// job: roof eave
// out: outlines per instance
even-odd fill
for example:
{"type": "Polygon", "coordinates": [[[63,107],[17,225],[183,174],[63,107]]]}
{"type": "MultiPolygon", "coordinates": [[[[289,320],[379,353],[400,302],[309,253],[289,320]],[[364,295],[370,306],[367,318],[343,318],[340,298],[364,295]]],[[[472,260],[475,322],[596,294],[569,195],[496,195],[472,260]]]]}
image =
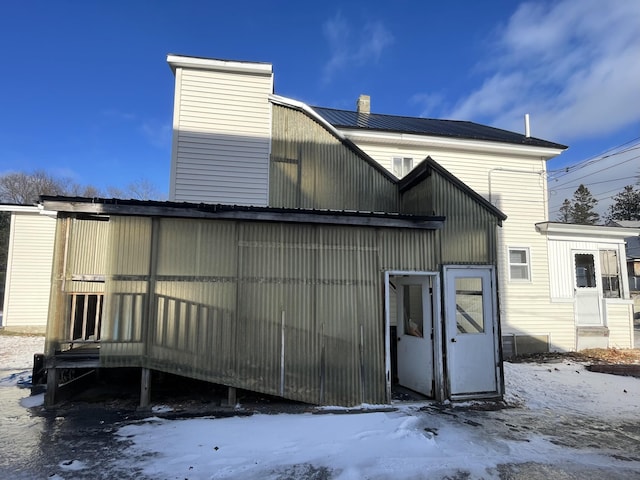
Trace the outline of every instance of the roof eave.
{"type": "Polygon", "coordinates": [[[596,225],[588,225],[553,222],[541,222],[535,224],[536,230],[544,234],[561,236],[559,235],[607,238],[621,240],[625,238],[632,237],[640,235],[640,228],[617,227],[596,225]]]}
{"type": "Polygon", "coordinates": [[[271,222],[366,226],[375,227],[437,230],[443,228],[445,220],[444,216],[395,215],[372,212],[340,211],[325,211],[294,209],[277,209],[266,207],[247,207],[228,205],[217,205],[159,202],[75,198],[57,197],[42,197],[41,205],[47,209],[74,215],[94,215],[107,217],[112,215],[229,220],[271,222]]]}
{"type": "Polygon", "coordinates": [[[345,137],[355,142],[374,142],[388,144],[397,144],[436,148],[442,148],[485,153],[508,155],[529,156],[548,160],[561,154],[567,148],[553,148],[484,140],[476,140],[453,137],[414,134],[397,132],[364,130],[363,129],[337,128],[345,137]]]}
{"type": "Polygon", "coordinates": [[[273,68],[271,63],[253,62],[233,61],[201,57],[197,57],[169,54],[167,57],[167,61],[174,74],[177,68],[185,68],[215,71],[221,71],[252,74],[269,76],[273,75],[273,68]]]}

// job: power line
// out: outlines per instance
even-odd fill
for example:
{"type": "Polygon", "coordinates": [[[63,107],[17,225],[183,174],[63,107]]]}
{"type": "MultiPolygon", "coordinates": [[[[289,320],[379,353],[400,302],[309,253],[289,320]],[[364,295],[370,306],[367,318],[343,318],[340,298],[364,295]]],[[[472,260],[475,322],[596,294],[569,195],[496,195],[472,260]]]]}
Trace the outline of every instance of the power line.
{"type": "MultiPolygon", "coordinates": [[[[599,173],[624,164],[640,158],[640,155],[638,155],[613,165],[611,165],[596,171],[592,172],[580,177],[573,179],[569,182],[563,183],[559,185],[555,185],[554,188],[559,188],[574,183],[579,180],[586,178],[597,173],[599,173]]],[[[556,180],[558,179],[553,179],[556,180]]]]}
{"type": "Polygon", "coordinates": [[[558,169],[548,171],[548,174],[552,175],[556,173],[561,174],[558,178],[560,178],[570,173],[586,167],[592,164],[614,156],[626,153],[626,152],[640,148],[640,138],[639,136],[622,144],[609,149],[596,156],[590,157],[582,161],[570,166],[566,166],[558,169]],[[626,149],[618,151],[620,149],[628,145],[633,145],[626,149]],[[635,145],[637,141],[639,145],[635,145]]]}

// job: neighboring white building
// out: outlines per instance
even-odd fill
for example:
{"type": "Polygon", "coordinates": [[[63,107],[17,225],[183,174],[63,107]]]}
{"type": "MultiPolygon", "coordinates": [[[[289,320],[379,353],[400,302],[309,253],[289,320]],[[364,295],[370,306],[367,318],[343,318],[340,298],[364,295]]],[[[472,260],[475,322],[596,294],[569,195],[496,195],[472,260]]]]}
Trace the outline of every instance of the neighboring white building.
{"type": "MultiPolygon", "coordinates": [[[[612,347],[627,348],[634,346],[628,286],[620,290],[620,300],[606,302],[606,312],[599,316],[602,329],[587,331],[577,319],[571,301],[564,296],[567,306],[553,296],[557,278],[573,278],[575,268],[569,264],[557,269],[548,231],[540,232],[535,225],[548,222],[546,162],[563,152],[566,146],[517,133],[469,122],[404,117],[370,113],[370,97],[361,96],[354,111],[314,107],[272,95],[273,77],[271,65],[261,63],[237,62],[170,55],[168,61],[176,77],[176,83],[170,199],[176,201],[193,201],[265,205],[268,198],[268,174],[271,120],[270,107],[272,103],[292,102],[326,124],[331,131],[362,149],[365,160],[377,162],[398,177],[402,177],[429,156],[507,215],[498,244],[499,286],[503,341],[506,354],[545,350],[570,351],[595,343],[612,347]],[[192,136],[207,140],[193,145],[192,136]],[[599,333],[603,338],[593,339],[599,333]]],[[[604,229],[598,235],[598,250],[618,246],[617,268],[620,276],[626,278],[626,264],[622,262],[624,245],[615,229],[604,229]]],[[[290,152],[289,158],[295,159],[298,152],[290,152]]]]}
{"type": "Polygon", "coordinates": [[[37,206],[0,205],[0,211],[11,212],[11,220],[2,322],[1,327],[9,331],[44,333],[47,321],[50,291],[54,241],[56,221],[55,216],[43,215],[37,206]]]}

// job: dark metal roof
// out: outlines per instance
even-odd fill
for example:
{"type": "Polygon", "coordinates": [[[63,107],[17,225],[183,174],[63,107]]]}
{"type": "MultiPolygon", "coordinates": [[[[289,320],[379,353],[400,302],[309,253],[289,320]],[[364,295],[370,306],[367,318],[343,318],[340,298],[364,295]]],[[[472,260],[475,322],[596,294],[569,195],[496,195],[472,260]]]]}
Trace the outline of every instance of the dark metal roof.
{"type": "Polygon", "coordinates": [[[488,141],[565,150],[567,146],[509,131],[467,121],[446,120],[378,114],[371,113],[367,114],[354,111],[342,110],[320,107],[312,107],[319,115],[336,128],[341,129],[357,129],[411,134],[488,141]]]}
{"type": "Polygon", "coordinates": [[[196,203],[115,199],[56,196],[40,196],[40,203],[48,210],[80,215],[119,215],[216,219],[294,223],[302,223],[348,225],[378,227],[425,229],[441,229],[446,217],[433,215],[416,215],[395,213],[340,210],[321,210],[214,204],[196,203]]]}

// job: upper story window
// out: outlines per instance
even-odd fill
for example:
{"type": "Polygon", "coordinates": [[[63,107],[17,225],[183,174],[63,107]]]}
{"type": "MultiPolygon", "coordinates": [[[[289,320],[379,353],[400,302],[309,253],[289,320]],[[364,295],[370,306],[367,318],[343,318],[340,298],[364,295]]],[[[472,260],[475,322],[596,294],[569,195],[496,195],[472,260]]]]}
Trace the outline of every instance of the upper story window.
{"type": "Polygon", "coordinates": [[[600,264],[602,284],[603,294],[604,298],[621,298],[621,288],[620,271],[617,250],[600,250],[600,264]]]}
{"type": "Polygon", "coordinates": [[[529,252],[529,248],[509,248],[508,255],[509,253],[509,278],[513,281],[530,281],[531,279],[530,257],[529,252]]]}
{"type": "Polygon", "coordinates": [[[393,174],[398,178],[402,178],[410,172],[413,167],[413,158],[405,157],[394,157],[392,163],[393,174]]]}

